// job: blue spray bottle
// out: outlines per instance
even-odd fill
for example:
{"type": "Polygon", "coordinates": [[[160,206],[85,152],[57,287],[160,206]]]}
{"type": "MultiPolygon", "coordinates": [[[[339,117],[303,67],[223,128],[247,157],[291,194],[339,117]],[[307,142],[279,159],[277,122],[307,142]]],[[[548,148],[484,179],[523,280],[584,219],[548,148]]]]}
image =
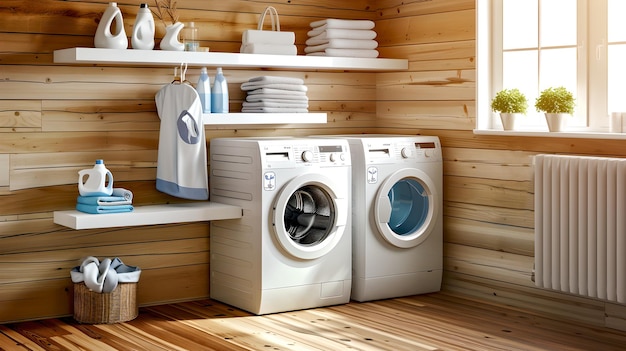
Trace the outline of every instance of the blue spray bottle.
{"type": "Polygon", "coordinates": [[[228,89],[227,82],[223,74],[222,67],[217,68],[217,72],[211,92],[211,113],[229,113],[229,104],[228,89]]]}
{"type": "Polygon", "coordinates": [[[198,82],[196,86],[196,90],[199,96],[202,106],[203,113],[208,114],[206,113],[211,113],[211,92],[210,79],[208,75],[206,67],[202,67],[200,75],[198,82]]]}

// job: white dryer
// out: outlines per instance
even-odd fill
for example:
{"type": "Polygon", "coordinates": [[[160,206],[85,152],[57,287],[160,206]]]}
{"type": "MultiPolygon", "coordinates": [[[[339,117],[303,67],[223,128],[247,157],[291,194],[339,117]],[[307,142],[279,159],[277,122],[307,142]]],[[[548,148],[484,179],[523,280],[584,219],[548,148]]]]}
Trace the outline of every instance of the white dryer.
{"type": "Polygon", "coordinates": [[[364,301],[405,296],[439,291],[441,287],[443,262],[442,155],[440,142],[437,137],[424,136],[370,135],[346,135],[341,137],[348,141],[352,156],[353,172],[352,193],[353,215],[353,275],[352,300],[364,301]]]}
{"type": "Polygon", "coordinates": [[[239,206],[243,209],[243,218],[234,220],[212,221],[210,235],[210,294],[212,298],[256,314],[264,314],[347,303],[350,299],[351,281],[351,241],[350,188],[351,162],[348,145],[345,140],[284,138],[280,139],[256,138],[218,138],[210,140],[210,193],[211,201],[239,206]]]}

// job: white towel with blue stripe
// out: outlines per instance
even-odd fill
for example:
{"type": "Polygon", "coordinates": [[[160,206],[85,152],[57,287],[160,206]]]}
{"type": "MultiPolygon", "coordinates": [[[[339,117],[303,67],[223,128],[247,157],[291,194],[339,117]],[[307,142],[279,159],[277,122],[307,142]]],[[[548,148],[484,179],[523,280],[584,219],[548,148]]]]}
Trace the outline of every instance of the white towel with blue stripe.
{"type": "Polygon", "coordinates": [[[207,200],[209,195],[208,186],[206,143],[202,113],[202,106],[196,90],[188,84],[182,83],[180,84],[168,84],[158,91],[155,97],[158,114],[161,120],[159,139],[156,185],[157,190],[181,198],[196,200],[207,200]]]}

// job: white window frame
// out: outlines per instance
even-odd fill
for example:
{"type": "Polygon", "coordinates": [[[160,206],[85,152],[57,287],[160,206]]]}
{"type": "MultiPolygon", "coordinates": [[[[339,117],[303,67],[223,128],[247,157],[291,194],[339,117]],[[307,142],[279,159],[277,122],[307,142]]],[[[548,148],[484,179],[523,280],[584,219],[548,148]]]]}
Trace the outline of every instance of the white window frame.
{"type": "MultiPolygon", "coordinates": [[[[597,21],[605,16],[607,9],[606,0],[592,0],[593,4],[589,4],[587,0],[579,0],[578,20],[579,24],[579,39],[578,46],[579,54],[584,53],[579,59],[580,64],[578,70],[578,75],[584,79],[578,79],[576,109],[587,121],[586,126],[578,128],[570,127],[567,132],[557,133],[549,133],[546,126],[545,131],[528,130],[524,131],[503,131],[497,114],[491,111],[490,104],[492,98],[499,89],[497,81],[492,76],[492,72],[502,71],[501,62],[495,50],[499,49],[494,44],[501,40],[493,30],[492,18],[494,13],[501,13],[499,6],[502,0],[476,0],[476,125],[475,134],[507,134],[537,136],[622,139],[626,139],[626,133],[609,133],[609,119],[606,102],[607,96],[607,87],[604,78],[596,79],[600,77],[606,77],[608,64],[592,65],[588,64],[589,60],[606,59],[607,51],[606,39],[585,39],[589,38],[607,38],[606,26],[588,26],[586,12],[597,21]],[[587,101],[605,101],[600,107],[596,106],[595,111],[587,105],[587,101]],[[586,30],[588,37],[584,36],[586,30]]],[[[534,101],[529,101],[529,110],[535,111],[534,101]]]]}

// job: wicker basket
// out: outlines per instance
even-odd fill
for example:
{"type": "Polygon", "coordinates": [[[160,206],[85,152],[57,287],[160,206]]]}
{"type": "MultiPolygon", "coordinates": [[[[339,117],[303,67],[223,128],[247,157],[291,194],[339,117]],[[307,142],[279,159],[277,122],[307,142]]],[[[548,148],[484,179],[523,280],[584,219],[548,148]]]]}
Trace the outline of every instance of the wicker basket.
{"type": "Polygon", "coordinates": [[[110,293],[99,293],[92,291],[83,283],[74,283],[74,319],[80,323],[95,324],[110,324],[132,320],[138,316],[138,307],[136,301],[136,289],[137,283],[121,283],[110,293]]]}

